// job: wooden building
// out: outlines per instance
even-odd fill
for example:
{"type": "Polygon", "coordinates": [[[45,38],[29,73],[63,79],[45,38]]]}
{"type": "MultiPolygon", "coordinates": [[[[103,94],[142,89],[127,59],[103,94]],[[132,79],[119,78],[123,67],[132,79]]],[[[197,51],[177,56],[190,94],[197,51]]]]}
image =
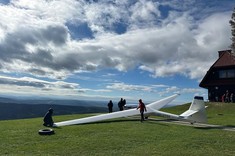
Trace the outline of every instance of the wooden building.
{"type": "Polygon", "coordinates": [[[211,101],[222,101],[222,97],[228,90],[229,95],[229,99],[231,94],[231,93],[235,94],[235,54],[234,56],[231,52],[231,50],[227,50],[223,51],[219,51],[219,57],[216,62],[212,65],[198,86],[208,89],[208,100],[211,101]]]}

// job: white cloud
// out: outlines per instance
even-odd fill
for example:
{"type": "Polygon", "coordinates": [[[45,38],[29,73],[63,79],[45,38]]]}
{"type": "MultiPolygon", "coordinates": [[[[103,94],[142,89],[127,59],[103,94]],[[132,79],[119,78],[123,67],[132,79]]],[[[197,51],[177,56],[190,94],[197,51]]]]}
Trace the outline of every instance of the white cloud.
{"type": "MultiPolygon", "coordinates": [[[[33,21],[38,22],[46,22],[45,25],[48,22],[59,23],[64,23],[78,20],[79,22],[82,18],[83,14],[83,9],[84,2],[82,1],[68,0],[58,1],[54,0],[50,1],[44,0],[31,0],[29,4],[27,0],[12,0],[10,6],[14,7],[14,10],[18,9],[24,13],[25,15],[29,15],[32,17],[37,18],[33,21]]],[[[33,19],[34,18],[26,18],[24,17],[20,19],[25,21],[30,20],[31,23],[33,19]]]]}
{"type": "Polygon", "coordinates": [[[141,27],[146,27],[153,26],[155,23],[156,25],[157,20],[161,15],[160,11],[158,9],[159,3],[157,2],[148,1],[144,0],[141,0],[137,2],[132,6],[130,8],[130,21],[129,19],[130,24],[129,28],[133,28],[135,29],[141,27]]]}
{"type": "Polygon", "coordinates": [[[174,93],[186,95],[189,94],[193,94],[194,96],[198,95],[203,96],[206,94],[205,90],[200,88],[180,88],[176,86],[170,86],[166,88],[165,88],[158,92],[160,96],[164,96],[169,94],[170,93],[174,93]]]}
{"type": "Polygon", "coordinates": [[[159,84],[161,85],[152,85],[153,87],[158,88],[165,88],[169,86],[167,85],[159,84]]]}
{"type": "Polygon", "coordinates": [[[153,91],[153,87],[152,86],[136,85],[121,83],[112,83],[112,84],[105,87],[108,89],[118,90],[125,91],[146,91],[150,92],[153,91]]]}
{"type": "MultiPolygon", "coordinates": [[[[87,93],[105,93],[112,92],[111,90],[107,89],[97,89],[81,88],[79,84],[62,81],[54,81],[52,82],[38,79],[29,77],[23,77],[17,78],[6,76],[0,76],[0,88],[1,86],[0,94],[7,94],[5,93],[16,95],[25,95],[30,96],[28,95],[37,96],[46,96],[69,97],[73,98],[82,97],[87,97],[85,96],[93,97],[87,93]]],[[[98,95],[93,95],[94,97],[98,97],[98,95]]]]}
{"type": "Polygon", "coordinates": [[[230,17],[230,12],[218,13],[207,16],[203,19],[195,20],[186,8],[190,6],[191,2],[185,1],[184,9],[185,13],[179,13],[175,11],[169,11],[169,16],[164,19],[161,19],[161,23],[156,24],[159,20],[161,13],[158,8],[161,2],[146,1],[142,0],[134,3],[119,1],[113,3],[104,1],[91,3],[84,1],[75,1],[71,0],[61,1],[33,1],[29,3],[25,0],[14,1],[7,5],[0,5],[0,70],[6,72],[23,72],[38,76],[48,77],[58,79],[63,79],[72,74],[84,71],[95,71],[101,69],[113,68],[122,71],[127,71],[136,67],[142,70],[150,72],[153,77],[158,77],[171,76],[177,74],[181,74],[188,77],[200,79],[209,67],[217,58],[217,51],[225,49],[229,46],[230,41],[229,39],[230,33],[228,21],[230,17]],[[77,40],[71,38],[67,23],[77,25],[86,22],[94,34],[95,38],[91,39],[77,40]],[[113,31],[115,25],[119,22],[127,25],[127,30],[124,34],[118,35],[113,31]]]}
{"type": "Polygon", "coordinates": [[[51,82],[37,79],[28,77],[15,78],[7,76],[0,76],[0,83],[1,89],[2,87],[1,93],[5,93],[7,92],[13,94],[11,93],[17,92],[17,94],[32,95],[51,95],[60,96],[60,95],[64,96],[74,94],[72,95],[77,95],[77,94],[79,87],[80,89],[79,84],[74,83],[70,83],[62,81],[59,81],[51,82]]]}
{"type": "Polygon", "coordinates": [[[181,90],[181,93],[193,93],[198,95],[206,93],[205,92],[205,90],[200,88],[185,88],[181,90]]]}

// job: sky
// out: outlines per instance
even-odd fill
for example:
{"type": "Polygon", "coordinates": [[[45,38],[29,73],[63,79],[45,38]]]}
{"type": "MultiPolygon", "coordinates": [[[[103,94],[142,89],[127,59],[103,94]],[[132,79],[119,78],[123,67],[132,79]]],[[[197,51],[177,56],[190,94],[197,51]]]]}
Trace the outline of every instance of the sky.
{"type": "Polygon", "coordinates": [[[207,90],[199,87],[199,83],[211,66],[218,58],[218,51],[228,49],[231,44],[231,29],[229,22],[235,4],[234,0],[120,0],[30,0],[0,0],[0,96],[30,97],[37,98],[59,98],[84,100],[111,100],[116,101],[123,97],[128,101],[136,101],[141,98],[145,101],[154,101],[178,93],[182,94],[176,99],[179,103],[190,102],[195,95],[202,96],[207,100],[207,90]]]}

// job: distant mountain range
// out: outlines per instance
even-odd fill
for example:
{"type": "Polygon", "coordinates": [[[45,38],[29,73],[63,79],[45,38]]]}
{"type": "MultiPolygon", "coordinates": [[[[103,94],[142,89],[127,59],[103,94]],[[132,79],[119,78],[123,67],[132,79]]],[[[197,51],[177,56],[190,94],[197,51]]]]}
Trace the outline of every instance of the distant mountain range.
{"type": "MultiPolygon", "coordinates": [[[[0,120],[22,119],[25,118],[43,117],[49,108],[53,108],[54,110],[54,115],[64,115],[73,114],[94,113],[101,113],[108,112],[107,105],[108,102],[106,101],[73,100],[64,99],[40,98],[24,98],[4,97],[0,97],[0,120]]],[[[118,110],[117,103],[114,102],[114,106],[113,110],[116,111],[118,110]]],[[[165,107],[170,107],[175,105],[168,105],[165,107]]]]}
{"type": "Polygon", "coordinates": [[[45,104],[62,105],[79,106],[92,106],[103,107],[107,105],[106,102],[102,101],[97,101],[81,100],[77,100],[59,99],[52,99],[47,98],[47,99],[32,98],[28,99],[30,98],[25,99],[21,98],[14,98],[0,97],[0,103],[7,103],[24,104],[45,104]]]}
{"type": "Polygon", "coordinates": [[[20,99],[12,98],[0,97],[0,120],[20,119],[25,118],[43,117],[49,108],[53,108],[54,110],[54,115],[78,114],[86,113],[90,113],[107,112],[107,103],[100,101],[96,101],[74,100],[69,100],[47,99],[20,99]]]}

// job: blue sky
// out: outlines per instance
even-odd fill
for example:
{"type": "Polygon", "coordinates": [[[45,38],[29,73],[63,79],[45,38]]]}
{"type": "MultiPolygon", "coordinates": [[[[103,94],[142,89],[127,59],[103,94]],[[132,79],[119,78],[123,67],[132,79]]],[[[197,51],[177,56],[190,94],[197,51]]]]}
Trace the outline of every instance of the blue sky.
{"type": "Polygon", "coordinates": [[[217,51],[228,49],[231,42],[231,35],[229,21],[235,4],[233,0],[184,0],[180,1],[174,0],[141,0],[137,1],[115,0],[50,0],[31,0],[29,4],[28,0],[16,0],[8,1],[0,0],[0,96],[8,95],[38,97],[49,97],[75,99],[112,100],[117,101],[122,97],[130,101],[135,101],[141,98],[145,101],[153,101],[177,93],[182,95],[176,100],[180,103],[189,102],[196,95],[207,97],[207,90],[200,88],[199,83],[209,68],[218,57],[217,51]]]}

